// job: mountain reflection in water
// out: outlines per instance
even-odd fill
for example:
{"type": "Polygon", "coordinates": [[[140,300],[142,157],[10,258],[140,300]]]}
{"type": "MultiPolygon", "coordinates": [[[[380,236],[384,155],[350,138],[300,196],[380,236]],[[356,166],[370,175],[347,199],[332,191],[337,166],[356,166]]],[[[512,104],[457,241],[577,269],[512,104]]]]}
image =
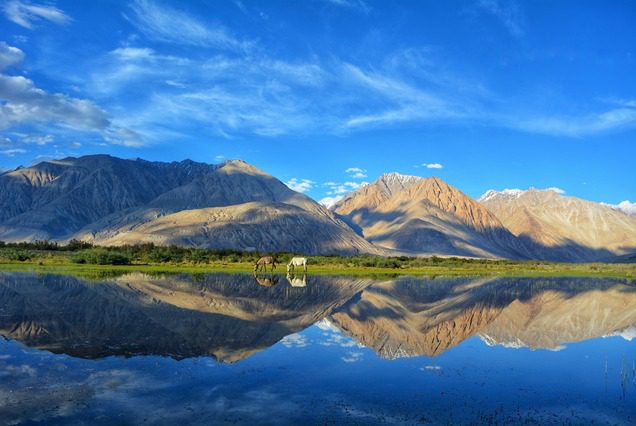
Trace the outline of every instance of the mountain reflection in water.
{"type": "Polygon", "coordinates": [[[336,276],[307,276],[303,286],[296,286],[282,275],[278,285],[267,286],[246,274],[222,274],[152,276],[136,273],[92,283],[72,276],[19,273],[0,273],[0,335],[21,342],[30,347],[89,359],[117,355],[162,355],[179,359],[200,356],[210,356],[221,362],[234,363],[271,346],[288,336],[321,321],[337,328],[360,344],[372,349],[382,357],[391,359],[418,355],[437,356],[472,336],[478,336],[489,345],[557,349],[567,343],[618,334],[633,337],[636,323],[636,286],[617,279],[567,278],[424,278],[404,277],[386,281],[336,276]]]}

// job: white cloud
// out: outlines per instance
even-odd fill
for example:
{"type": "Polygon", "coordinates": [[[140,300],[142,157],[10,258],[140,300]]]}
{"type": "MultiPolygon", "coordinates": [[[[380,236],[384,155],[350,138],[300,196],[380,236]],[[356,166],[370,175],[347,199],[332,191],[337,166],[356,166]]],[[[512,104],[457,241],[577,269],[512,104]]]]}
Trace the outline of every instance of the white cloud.
{"type": "Polygon", "coordinates": [[[41,134],[29,134],[21,138],[21,142],[27,144],[33,144],[42,146],[43,145],[47,145],[55,141],[54,135],[48,134],[43,135],[41,134]]]}
{"type": "Polygon", "coordinates": [[[231,35],[225,28],[220,25],[213,26],[208,23],[204,23],[183,12],[178,10],[160,6],[154,2],[143,0],[137,0],[131,4],[132,16],[125,16],[145,35],[151,39],[163,42],[231,50],[243,50],[249,48],[251,43],[239,40],[231,35]]]}
{"type": "Polygon", "coordinates": [[[289,188],[297,192],[303,193],[311,190],[314,186],[315,182],[308,179],[303,179],[291,178],[286,184],[289,188]]]}
{"type": "Polygon", "coordinates": [[[614,204],[610,204],[601,202],[600,204],[622,212],[628,215],[632,216],[636,216],[636,202],[632,204],[629,200],[625,200],[615,205],[614,204]]]}
{"type": "Polygon", "coordinates": [[[353,191],[357,190],[363,186],[368,185],[368,182],[353,182],[349,181],[343,183],[327,182],[322,185],[328,187],[327,195],[341,195],[353,191]]]}
{"type": "MultiPolygon", "coordinates": [[[[27,126],[46,126],[46,134],[37,133],[21,135],[20,142],[24,144],[46,145],[57,139],[56,134],[67,134],[74,131],[83,133],[90,132],[98,133],[105,140],[111,143],[129,146],[139,146],[143,144],[142,136],[134,131],[114,124],[107,112],[90,100],[77,98],[60,93],[52,93],[40,88],[31,80],[22,76],[16,76],[0,73],[0,129],[6,129],[27,126]]],[[[24,54],[20,49],[10,46],[5,43],[0,43],[0,64],[6,67],[20,63],[24,59],[24,54]]]]}
{"type": "Polygon", "coordinates": [[[41,5],[15,0],[7,2],[3,7],[3,11],[7,19],[27,29],[32,29],[35,23],[42,20],[49,21],[61,25],[71,23],[71,18],[61,10],[51,5],[41,5]]]}
{"type": "Polygon", "coordinates": [[[320,204],[328,208],[332,207],[340,201],[344,196],[343,195],[339,195],[337,196],[332,196],[334,197],[328,196],[323,198],[319,200],[319,204],[320,204]]]}
{"type": "Polygon", "coordinates": [[[10,76],[0,74],[0,100],[4,101],[0,108],[0,128],[6,128],[27,122],[55,122],[83,129],[95,129],[102,130],[109,126],[109,121],[105,112],[90,101],[74,98],[58,93],[50,93],[36,87],[33,81],[21,76],[10,76]]]}
{"type": "Polygon", "coordinates": [[[18,154],[23,154],[27,152],[25,149],[19,148],[14,148],[12,149],[0,150],[0,155],[9,156],[7,157],[12,157],[18,154]]]}
{"type": "Polygon", "coordinates": [[[9,45],[4,42],[0,42],[0,71],[3,71],[4,69],[22,62],[24,58],[24,53],[19,49],[15,47],[9,45]]]}
{"type": "MultiPolygon", "coordinates": [[[[35,86],[34,82],[22,76],[12,76],[0,73],[0,128],[6,128],[29,122],[55,122],[82,129],[105,129],[110,124],[105,112],[90,101],[74,98],[58,93],[50,93],[35,86]]],[[[0,63],[2,68],[20,63],[24,59],[24,54],[20,49],[10,46],[5,43],[0,43],[0,63]]]]}
{"type": "Polygon", "coordinates": [[[283,345],[288,348],[295,347],[301,348],[308,346],[308,340],[306,336],[296,333],[294,333],[284,337],[280,342],[283,345]]]}
{"type": "Polygon", "coordinates": [[[550,191],[556,192],[557,193],[561,195],[565,194],[566,192],[566,191],[560,188],[556,187],[547,187],[549,188],[545,188],[545,190],[550,191]]]}
{"type": "Polygon", "coordinates": [[[352,363],[356,362],[361,361],[363,357],[363,352],[358,352],[350,351],[343,357],[341,357],[342,360],[347,363],[352,363]]]}
{"type": "Polygon", "coordinates": [[[352,178],[367,178],[367,173],[366,175],[367,170],[356,167],[350,167],[345,170],[345,173],[349,174],[352,178]]]}
{"type": "Polygon", "coordinates": [[[223,155],[217,155],[214,157],[215,161],[219,162],[224,161],[226,157],[223,155]]]}
{"type": "Polygon", "coordinates": [[[423,163],[422,166],[427,168],[430,169],[442,169],[443,167],[443,165],[439,163],[423,163]]]}

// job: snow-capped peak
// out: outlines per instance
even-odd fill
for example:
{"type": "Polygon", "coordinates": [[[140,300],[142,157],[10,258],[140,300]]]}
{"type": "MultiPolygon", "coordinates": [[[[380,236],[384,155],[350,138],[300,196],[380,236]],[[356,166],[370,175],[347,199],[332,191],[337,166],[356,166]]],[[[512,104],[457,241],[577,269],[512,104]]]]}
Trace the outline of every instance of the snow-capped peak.
{"type": "Polygon", "coordinates": [[[525,190],[515,189],[505,189],[501,191],[490,189],[483,194],[477,201],[483,202],[491,200],[500,197],[512,200],[518,198],[526,192],[525,190]]]}
{"type": "Polygon", "coordinates": [[[545,192],[549,191],[561,195],[565,194],[565,191],[559,188],[555,187],[551,187],[542,189],[532,187],[527,190],[515,189],[506,189],[499,191],[491,189],[485,192],[477,201],[483,202],[488,201],[499,198],[499,199],[512,200],[516,199],[520,197],[529,191],[534,191],[545,192]]]}
{"type": "Polygon", "coordinates": [[[380,179],[387,183],[399,183],[404,186],[408,185],[417,181],[421,179],[420,177],[411,175],[404,175],[396,172],[387,173],[382,175],[380,179]]]}
{"type": "Polygon", "coordinates": [[[392,194],[412,185],[421,180],[422,178],[416,176],[408,175],[403,175],[395,172],[383,174],[376,182],[377,182],[381,185],[388,194],[392,194]]]}

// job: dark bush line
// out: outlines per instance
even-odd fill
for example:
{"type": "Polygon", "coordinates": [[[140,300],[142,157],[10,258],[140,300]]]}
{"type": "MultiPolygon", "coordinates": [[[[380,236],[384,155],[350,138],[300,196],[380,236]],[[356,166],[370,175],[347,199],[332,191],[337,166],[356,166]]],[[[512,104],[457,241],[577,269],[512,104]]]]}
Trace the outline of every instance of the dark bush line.
{"type": "MultiPolygon", "coordinates": [[[[38,259],[44,253],[57,253],[68,256],[73,263],[84,264],[117,265],[156,263],[189,264],[206,264],[215,262],[230,263],[254,263],[261,255],[273,253],[246,252],[182,247],[178,246],[157,246],[152,243],[111,247],[103,247],[72,239],[67,245],[49,241],[40,241],[13,243],[0,242],[0,258],[12,261],[25,261],[38,259]]],[[[441,266],[448,267],[476,264],[487,266],[495,266],[520,263],[515,261],[499,260],[466,259],[457,257],[443,258],[434,256],[428,257],[410,257],[406,256],[388,257],[365,255],[344,256],[334,255],[324,255],[320,256],[310,256],[310,263],[316,265],[339,265],[351,267],[370,267],[394,269],[413,267],[441,266]]],[[[279,252],[274,254],[282,265],[292,257],[301,253],[279,252]]],[[[528,265],[546,263],[527,261],[528,265]]]]}

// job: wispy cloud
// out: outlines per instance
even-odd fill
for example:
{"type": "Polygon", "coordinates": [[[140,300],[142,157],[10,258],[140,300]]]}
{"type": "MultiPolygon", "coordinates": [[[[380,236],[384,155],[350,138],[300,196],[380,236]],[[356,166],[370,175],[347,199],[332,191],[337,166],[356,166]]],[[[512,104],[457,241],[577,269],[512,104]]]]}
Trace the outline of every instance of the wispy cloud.
{"type": "Polygon", "coordinates": [[[381,124],[389,124],[412,121],[428,121],[453,118],[460,118],[465,115],[464,106],[451,100],[449,96],[445,96],[418,88],[414,85],[401,80],[381,73],[365,71],[351,64],[345,64],[343,68],[346,75],[352,83],[362,86],[381,98],[385,102],[380,102],[380,107],[378,112],[353,115],[345,123],[346,127],[355,128],[381,124]]]}
{"type": "Polygon", "coordinates": [[[23,154],[27,152],[25,149],[19,148],[12,148],[14,149],[10,149],[0,150],[0,154],[5,156],[12,157],[18,154],[23,154]]]}
{"type": "Polygon", "coordinates": [[[521,11],[517,3],[513,0],[504,1],[500,0],[480,0],[477,5],[482,9],[499,19],[506,29],[515,37],[521,37],[524,33],[522,22],[522,16],[521,11]]]}
{"type": "MultiPolygon", "coordinates": [[[[387,128],[406,125],[492,126],[526,132],[573,137],[586,136],[628,128],[636,122],[636,111],[628,102],[602,112],[569,117],[554,115],[548,117],[532,111],[515,111],[515,106],[502,106],[501,98],[490,90],[485,83],[448,71],[440,58],[427,49],[402,49],[381,63],[354,64],[336,57],[322,58],[318,55],[291,60],[278,57],[255,41],[248,41],[225,27],[201,21],[185,12],[143,0],[136,0],[126,13],[128,19],[146,38],[171,44],[201,46],[196,54],[188,54],[186,49],[174,49],[172,54],[159,53],[149,47],[124,45],[100,57],[89,72],[87,87],[97,102],[112,111],[118,126],[135,130],[144,141],[159,142],[187,135],[194,127],[207,134],[229,138],[253,135],[274,138],[290,135],[324,133],[339,135],[376,128],[387,128]],[[128,93],[138,94],[132,99],[128,93]]],[[[482,7],[500,11],[503,6],[486,2],[482,7]]],[[[362,171],[355,179],[364,178],[362,171]]]]}
{"type": "Polygon", "coordinates": [[[286,184],[289,188],[297,192],[304,193],[310,190],[314,187],[315,184],[316,183],[308,179],[304,179],[292,178],[286,184]]]}
{"type": "Polygon", "coordinates": [[[442,169],[443,167],[443,165],[439,163],[423,163],[422,166],[429,169],[442,169]]]}
{"type": "Polygon", "coordinates": [[[345,170],[345,173],[349,174],[352,178],[367,178],[367,173],[366,175],[367,170],[365,169],[360,168],[356,167],[350,167],[345,170]]]}
{"type": "Polygon", "coordinates": [[[604,112],[582,116],[568,117],[545,117],[526,119],[507,119],[507,126],[534,133],[541,133],[551,135],[575,137],[587,136],[613,130],[636,127],[636,108],[624,108],[612,109],[604,112]]]}
{"type": "Polygon", "coordinates": [[[229,31],[220,24],[212,25],[204,23],[184,12],[175,9],[160,5],[156,2],[152,2],[144,0],[138,0],[131,3],[131,15],[125,15],[133,25],[147,37],[153,40],[163,42],[208,47],[229,50],[244,50],[250,47],[251,43],[237,39],[229,31]]]}
{"type": "Polygon", "coordinates": [[[330,4],[341,7],[351,9],[356,9],[363,12],[368,12],[370,9],[370,7],[366,1],[362,0],[323,0],[330,4]]]}
{"type": "Polygon", "coordinates": [[[61,10],[54,6],[50,5],[40,5],[17,0],[7,1],[3,7],[3,11],[7,19],[27,29],[33,29],[35,23],[42,20],[52,22],[61,25],[71,23],[71,18],[61,10]]]}

